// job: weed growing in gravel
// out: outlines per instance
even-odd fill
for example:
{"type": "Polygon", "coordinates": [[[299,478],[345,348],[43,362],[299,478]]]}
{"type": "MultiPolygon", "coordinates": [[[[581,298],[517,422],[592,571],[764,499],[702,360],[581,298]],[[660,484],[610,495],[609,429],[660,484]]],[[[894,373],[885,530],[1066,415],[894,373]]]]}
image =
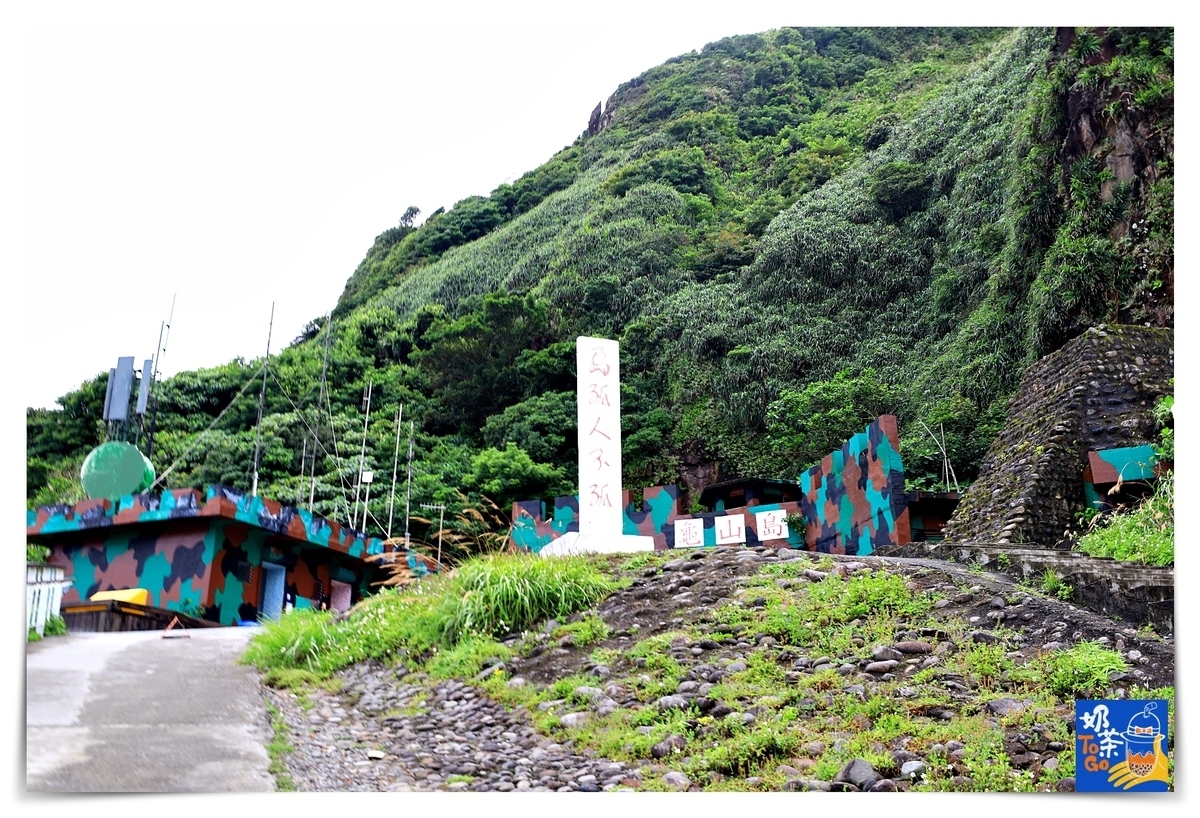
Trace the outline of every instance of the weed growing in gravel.
{"type": "Polygon", "coordinates": [[[920,616],[929,611],[931,604],[930,600],[922,594],[915,594],[909,590],[902,576],[885,572],[876,572],[869,574],[858,574],[843,582],[831,577],[813,585],[809,593],[810,599],[820,610],[823,623],[845,621],[866,615],[905,616],[920,616]]]}
{"type": "Polygon", "coordinates": [[[1064,582],[1052,569],[1047,568],[1040,580],[1041,589],[1048,595],[1054,596],[1062,600],[1067,601],[1071,599],[1074,590],[1073,586],[1064,582]]]}
{"type": "Polygon", "coordinates": [[[1103,693],[1109,685],[1108,674],[1128,669],[1120,654],[1095,642],[1082,642],[1067,650],[1051,653],[1043,658],[1046,680],[1052,691],[1065,700],[1073,698],[1086,699],[1103,693]]]}
{"type": "Polygon", "coordinates": [[[773,766],[792,757],[801,745],[798,733],[790,727],[792,720],[772,719],[754,723],[748,727],[733,729],[728,737],[710,746],[693,758],[692,770],[713,771],[728,775],[751,776],[764,767],[773,766]]]}
{"type": "Polygon", "coordinates": [[[1013,661],[1007,657],[1003,646],[999,644],[989,644],[981,643],[972,645],[956,657],[958,665],[971,681],[986,689],[993,689],[1001,675],[1013,669],[1014,665],[1013,661]]]}
{"type": "Polygon", "coordinates": [[[267,709],[270,717],[273,735],[272,739],[266,746],[270,761],[268,771],[276,778],[276,790],[281,791],[294,791],[295,787],[284,762],[284,757],[295,749],[290,742],[290,732],[280,710],[271,703],[267,703],[267,709]]]}
{"type": "Polygon", "coordinates": [[[611,631],[604,619],[598,615],[592,614],[574,622],[556,628],[551,635],[553,639],[561,639],[567,636],[571,636],[571,643],[576,647],[584,647],[603,640],[608,637],[611,631]]]}
{"type": "Polygon", "coordinates": [[[621,563],[620,570],[624,572],[634,571],[651,567],[659,568],[670,559],[677,558],[678,554],[668,551],[642,551],[634,554],[621,563]]]}

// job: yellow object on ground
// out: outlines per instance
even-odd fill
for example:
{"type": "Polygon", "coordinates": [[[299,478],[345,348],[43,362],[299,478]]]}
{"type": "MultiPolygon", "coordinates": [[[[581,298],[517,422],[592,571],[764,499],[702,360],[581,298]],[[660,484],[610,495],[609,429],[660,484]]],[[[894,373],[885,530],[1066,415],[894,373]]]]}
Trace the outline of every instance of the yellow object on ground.
{"type": "Polygon", "coordinates": [[[99,592],[90,597],[90,601],[98,601],[113,600],[149,606],[150,602],[150,595],[147,589],[134,588],[132,589],[112,590],[99,592]]]}

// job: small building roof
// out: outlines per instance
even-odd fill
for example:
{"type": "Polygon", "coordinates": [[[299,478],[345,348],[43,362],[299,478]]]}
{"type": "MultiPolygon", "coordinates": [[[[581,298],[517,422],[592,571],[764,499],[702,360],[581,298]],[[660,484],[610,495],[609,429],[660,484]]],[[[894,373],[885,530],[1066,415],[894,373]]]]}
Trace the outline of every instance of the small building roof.
{"type": "MultiPolygon", "coordinates": [[[[85,500],[73,505],[49,505],[27,511],[27,541],[40,542],[65,534],[80,533],[102,528],[165,522],[181,519],[223,518],[240,522],[265,530],[296,545],[324,547],[358,559],[395,550],[391,545],[317,514],[225,486],[212,485],[202,491],[187,488],[166,490],[159,494],[127,495],[114,501],[106,499],[85,500]]],[[[428,559],[427,570],[434,570],[437,564],[428,559]]],[[[412,551],[423,565],[426,558],[412,551]]]]}

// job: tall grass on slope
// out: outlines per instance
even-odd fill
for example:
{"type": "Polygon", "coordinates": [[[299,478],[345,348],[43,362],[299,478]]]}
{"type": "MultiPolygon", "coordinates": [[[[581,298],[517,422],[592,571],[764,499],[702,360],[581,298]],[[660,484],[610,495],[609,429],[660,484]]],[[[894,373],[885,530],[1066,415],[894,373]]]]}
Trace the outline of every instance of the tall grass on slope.
{"type": "Polygon", "coordinates": [[[426,578],[402,590],[386,590],[356,606],[345,620],[337,622],[329,612],[295,611],[265,626],[263,632],[254,636],[242,660],[264,671],[297,669],[323,676],[365,659],[389,659],[401,653],[416,657],[437,650],[452,649],[462,641],[528,629],[540,620],[565,617],[589,607],[613,590],[615,584],[584,557],[541,558],[533,554],[489,554],[463,562],[453,574],[426,578]]]}
{"type": "Polygon", "coordinates": [[[1076,549],[1093,557],[1104,557],[1156,566],[1172,565],[1174,561],[1174,495],[1173,472],[1168,472],[1157,481],[1154,493],[1136,508],[1129,512],[1115,514],[1080,539],[1076,549]]]}

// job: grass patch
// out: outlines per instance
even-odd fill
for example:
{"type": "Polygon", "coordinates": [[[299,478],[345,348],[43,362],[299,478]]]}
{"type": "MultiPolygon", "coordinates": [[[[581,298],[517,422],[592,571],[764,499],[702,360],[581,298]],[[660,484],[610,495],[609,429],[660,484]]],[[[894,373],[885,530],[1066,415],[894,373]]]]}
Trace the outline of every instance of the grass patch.
{"type": "Polygon", "coordinates": [[[1154,493],[1132,511],[1113,513],[1082,537],[1075,549],[1094,557],[1103,557],[1155,566],[1166,566],[1174,564],[1174,495],[1173,472],[1168,472],[1156,482],[1154,493]]]}
{"type": "Polygon", "coordinates": [[[634,571],[650,567],[659,568],[670,559],[678,558],[678,554],[671,551],[642,551],[635,553],[621,563],[620,570],[624,572],[634,571]]]}
{"type": "Polygon", "coordinates": [[[271,668],[262,675],[262,683],[267,686],[278,689],[303,691],[311,687],[328,686],[334,681],[323,675],[299,668],[271,668]]]}
{"type": "Polygon", "coordinates": [[[290,732],[280,710],[268,701],[267,708],[271,722],[273,737],[266,747],[270,760],[268,770],[275,778],[277,791],[295,791],[294,783],[288,773],[284,759],[294,748],[290,741],[290,732]]]}
{"type": "Polygon", "coordinates": [[[1040,584],[1041,589],[1048,595],[1056,597],[1061,600],[1066,601],[1070,600],[1073,594],[1074,589],[1072,585],[1064,582],[1053,569],[1047,568],[1041,577],[1040,584]]]}
{"type": "Polygon", "coordinates": [[[433,655],[425,664],[425,669],[431,678],[436,679],[469,678],[479,673],[490,660],[505,660],[513,655],[512,649],[490,638],[473,635],[468,635],[449,648],[442,650],[435,647],[433,655]]]}
{"type": "Polygon", "coordinates": [[[1046,682],[1054,693],[1065,700],[1074,698],[1089,699],[1103,693],[1109,684],[1108,677],[1110,673],[1127,670],[1126,664],[1118,652],[1094,642],[1083,642],[1065,651],[1053,653],[1043,658],[1046,682]]]}
{"type": "Polygon", "coordinates": [[[356,606],[345,621],[335,622],[330,612],[307,610],[292,612],[269,624],[253,637],[241,660],[264,671],[282,668],[301,669],[324,678],[341,668],[369,658],[384,660],[401,656],[420,662],[448,650],[452,656],[438,660],[438,673],[449,673],[452,665],[467,667],[477,660],[502,653],[485,642],[499,634],[528,629],[541,619],[564,618],[591,606],[614,588],[613,580],[599,571],[595,562],[585,557],[560,557],[551,559],[520,553],[483,555],[464,562],[453,574],[428,577],[401,589],[386,589],[356,606]],[[471,646],[454,653],[454,647],[467,640],[471,646]]]}
{"type": "Polygon", "coordinates": [[[551,635],[555,640],[570,636],[572,644],[577,647],[584,647],[602,641],[612,632],[603,618],[595,614],[586,616],[579,620],[556,628],[551,635]]]}

